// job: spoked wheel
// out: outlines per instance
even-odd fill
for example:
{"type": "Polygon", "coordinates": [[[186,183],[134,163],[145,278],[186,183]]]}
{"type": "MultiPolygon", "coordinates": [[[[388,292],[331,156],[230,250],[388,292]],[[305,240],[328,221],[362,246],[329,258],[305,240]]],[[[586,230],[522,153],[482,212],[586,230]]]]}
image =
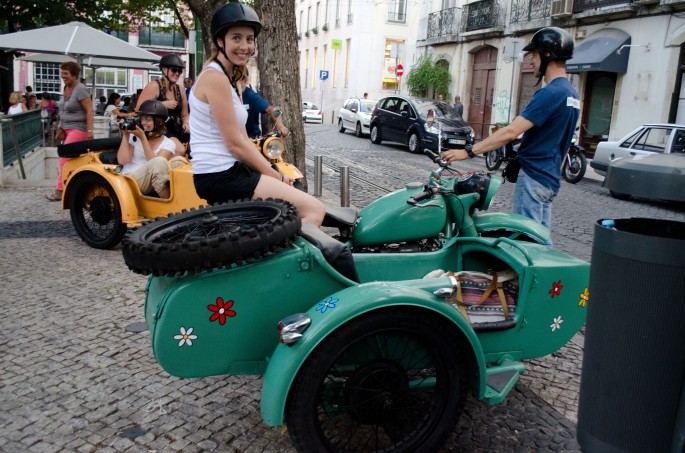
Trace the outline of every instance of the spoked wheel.
{"type": "Polygon", "coordinates": [[[238,264],[276,252],[292,243],[299,232],[301,223],[297,210],[290,203],[280,200],[267,199],[233,202],[204,208],[194,211],[177,214],[151,222],[131,232],[125,239],[123,245],[124,260],[131,270],[144,275],[178,275],[187,272],[191,273],[238,264]]]}
{"type": "Polygon", "coordinates": [[[495,171],[500,168],[502,162],[502,158],[504,155],[504,146],[502,148],[488,152],[485,157],[486,168],[490,171],[495,171]]]}
{"type": "Polygon", "coordinates": [[[564,178],[567,182],[575,184],[583,179],[587,165],[587,160],[583,154],[575,153],[570,153],[568,157],[564,159],[562,174],[564,178]]]}
{"type": "Polygon", "coordinates": [[[84,174],[73,181],[74,186],[70,192],[70,211],[72,222],[77,233],[89,246],[100,249],[111,249],[120,242],[126,231],[126,226],[123,222],[120,203],[116,194],[111,185],[101,176],[94,174],[84,174]]]}
{"type": "Polygon", "coordinates": [[[288,398],[285,414],[287,427],[295,447],[303,452],[435,452],[454,427],[463,409],[465,393],[465,368],[453,327],[443,319],[422,311],[396,308],[389,310],[379,310],[351,321],[329,336],[310,356],[299,371],[288,398]]]}

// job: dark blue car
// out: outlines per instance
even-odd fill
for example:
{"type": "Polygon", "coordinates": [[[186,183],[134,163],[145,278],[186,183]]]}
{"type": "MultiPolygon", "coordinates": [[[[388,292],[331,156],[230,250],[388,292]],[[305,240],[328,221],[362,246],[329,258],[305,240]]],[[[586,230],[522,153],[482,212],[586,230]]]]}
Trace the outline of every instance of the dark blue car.
{"type": "Polygon", "coordinates": [[[411,153],[421,153],[425,149],[438,152],[438,133],[441,137],[441,149],[463,148],[468,144],[472,144],[475,135],[472,129],[454,109],[446,103],[435,100],[405,96],[389,96],[378,101],[375,109],[372,114],[370,124],[370,138],[373,143],[378,144],[383,140],[407,144],[411,153]],[[427,113],[431,110],[435,111],[435,124],[429,128],[426,124],[427,113]]]}

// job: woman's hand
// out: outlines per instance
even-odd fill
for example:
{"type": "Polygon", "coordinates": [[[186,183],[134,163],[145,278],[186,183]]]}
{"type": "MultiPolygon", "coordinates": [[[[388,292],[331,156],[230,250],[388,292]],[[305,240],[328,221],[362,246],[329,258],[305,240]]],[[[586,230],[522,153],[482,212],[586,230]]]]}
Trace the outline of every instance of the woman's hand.
{"type": "Polygon", "coordinates": [[[293,186],[294,182],[294,180],[288,176],[281,174],[281,178],[284,183],[290,186],[293,186]]]}
{"type": "Polygon", "coordinates": [[[142,129],[137,125],[136,124],[136,129],[132,131],[133,135],[142,140],[146,138],[145,131],[142,129]]]}
{"type": "Polygon", "coordinates": [[[168,110],[173,110],[175,109],[177,105],[177,101],[175,100],[166,100],[162,102],[168,110]]]}
{"type": "Polygon", "coordinates": [[[184,121],[182,125],[182,128],[184,132],[189,134],[190,132],[190,128],[189,123],[188,121],[184,121]]]}

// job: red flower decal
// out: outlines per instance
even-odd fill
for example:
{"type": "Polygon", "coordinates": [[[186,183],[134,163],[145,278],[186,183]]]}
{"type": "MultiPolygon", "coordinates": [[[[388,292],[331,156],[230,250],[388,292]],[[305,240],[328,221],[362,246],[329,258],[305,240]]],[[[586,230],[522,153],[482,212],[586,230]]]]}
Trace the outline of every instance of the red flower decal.
{"type": "Polygon", "coordinates": [[[563,289],[563,285],[562,285],[560,280],[558,281],[553,283],[553,287],[548,291],[552,298],[553,298],[560,295],[561,290],[563,289]]]}
{"type": "Polygon", "coordinates": [[[218,319],[220,324],[224,325],[226,321],[226,317],[232,317],[236,316],[236,312],[229,309],[234,305],[234,301],[230,300],[225,303],[221,297],[217,297],[216,301],[216,305],[208,305],[208,309],[214,313],[209,317],[210,322],[216,321],[218,319]]]}

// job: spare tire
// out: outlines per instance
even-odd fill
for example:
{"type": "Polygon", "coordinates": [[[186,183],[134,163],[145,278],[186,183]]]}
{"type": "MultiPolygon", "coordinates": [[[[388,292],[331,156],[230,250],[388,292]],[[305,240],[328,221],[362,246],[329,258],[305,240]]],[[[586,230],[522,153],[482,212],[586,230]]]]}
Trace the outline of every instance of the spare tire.
{"type": "Polygon", "coordinates": [[[290,245],[297,237],[301,227],[301,220],[295,207],[284,200],[265,199],[239,201],[206,207],[154,220],[135,230],[129,231],[123,241],[123,257],[130,270],[145,275],[179,275],[225,267],[238,264],[276,252],[290,245]]]}
{"type": "Polygon", "coordinates": [[[105,138],[101,139],[86,140],[67,144],[62,144],[57,147],[58,157],[71,158],[77,157],[90,151],[105,151],[114,150],[119,148],[121,142],[121,138],[105,138]]]}

